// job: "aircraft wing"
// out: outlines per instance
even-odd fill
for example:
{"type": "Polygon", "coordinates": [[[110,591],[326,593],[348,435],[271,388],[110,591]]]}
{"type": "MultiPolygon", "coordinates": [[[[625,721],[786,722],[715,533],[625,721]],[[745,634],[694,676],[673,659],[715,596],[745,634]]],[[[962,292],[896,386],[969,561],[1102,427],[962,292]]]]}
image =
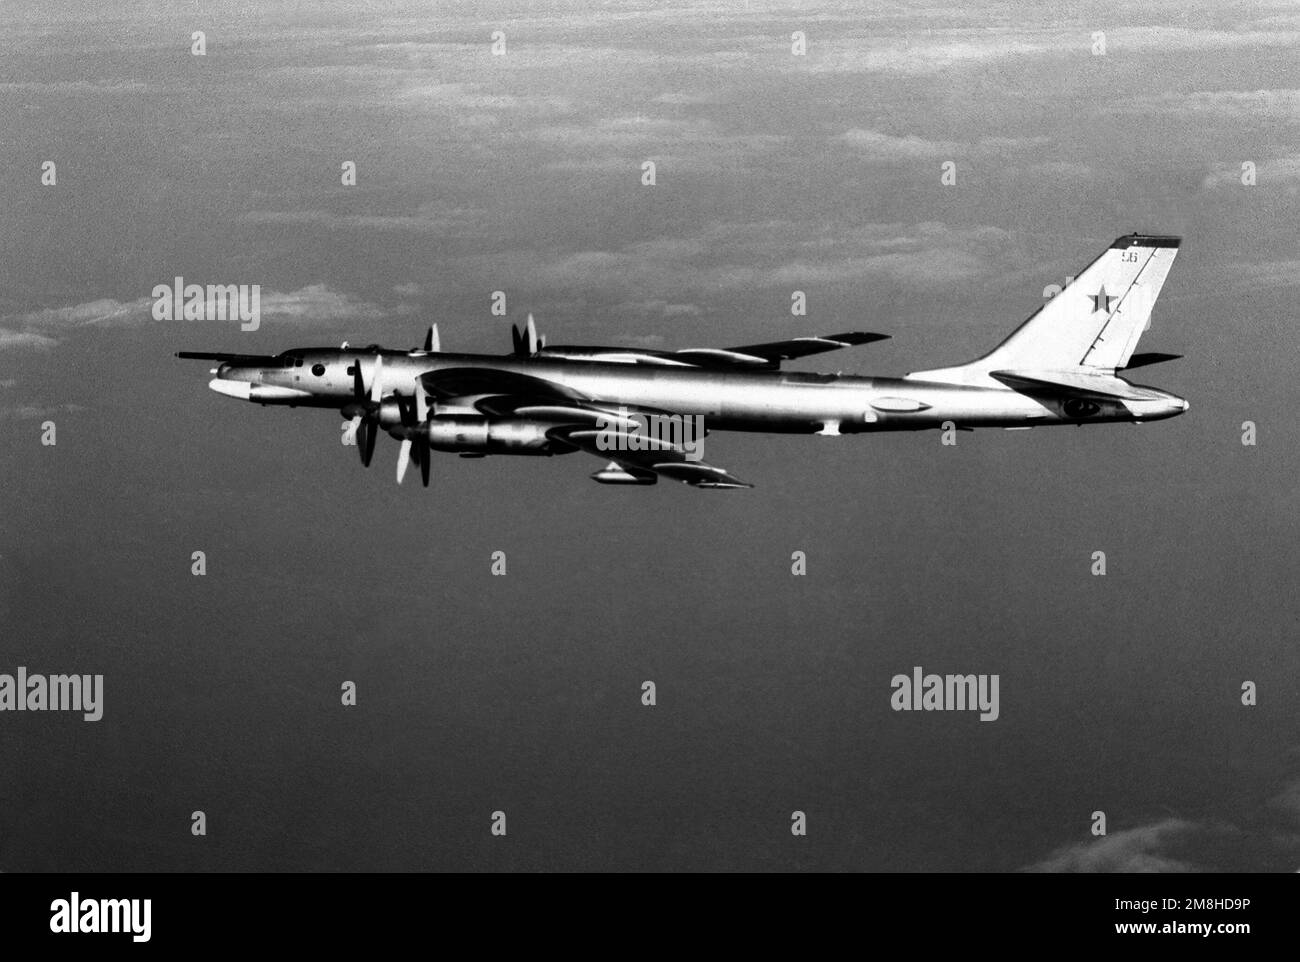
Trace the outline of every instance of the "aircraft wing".
{"type": "Polygon", "coordinates": [[[652,484],[661,476],[700,488],[732,488],[753,487],[722,469],[687,457],[686,451],[639,429],[651,415],[670,416],[670,412],[602,401],[540,377],[488,368],[456,368],[429,372],[420,377],[421,384],[439,402],[450,405],[471,405],[482,413],[502,417],[516,417],[555,425],[546,432],[554,441],[611,461],[611,466],[591,476],[602,483],[652,484]]]}
{"type": "MultiPolygon", "coordinates": [[[[787,340],[728,348],[726,352],[760,358],[775,367],[783,361],[888,339],[889,335],[867,332],[847,332],[838,334],[799,337],[787,340]]],[[[693,353],[688,350],[676,352],[680,355],[693,353]]]]}
{"type": "Polygon", "coordinates": [[[565,401],[584,400],[583,394],[555,382],[535,376],[490,368],[472,368],[468,367],[436,370],[421,375],[419,380],[436,401],[449,402],[454,400],[494,396],[565,401]]]}
{"type": "Polygon", "coordinates": [[[649,365],[766,370],[777,370],[783,361],[886,339],[889,335],[866,332],[846,332],[839,334],[799,337],[788,340],[726,348],[688,348],[674,351],[608,346],[562,345],[545,345],[538,350],[541,355],[566,359],[649,365]]]}

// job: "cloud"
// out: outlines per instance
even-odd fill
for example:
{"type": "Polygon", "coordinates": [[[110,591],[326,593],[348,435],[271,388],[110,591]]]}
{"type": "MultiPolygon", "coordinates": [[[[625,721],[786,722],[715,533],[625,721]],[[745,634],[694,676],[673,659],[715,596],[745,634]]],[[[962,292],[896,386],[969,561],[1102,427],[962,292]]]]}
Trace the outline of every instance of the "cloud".
{"type": "Polygon", "coordinates": [[[631,315],[641,318],[666,318],[699,317],[704,314],[703,309],[694,303],[674,303],[664,299],[651,299],[642,301],[626,301],[614,306],[614,312],[625,315],[631,315]]]}
{"type": "Polygon", "coordinates": [[[1277,795],[1248,806],[1238,812],[1233,824],[1225,821],[1195,822],[1175,817],[1058,848],[1046,858],[1022,869],[1028,872],[1176,872],[1217,870],[1240,871],[1274,871],[1292,866],[1300,847],[1300,777],[1286,776],[1277,795]]]}
{"type": "MultiPolygon", "coordinates": [[[[1290,194],[1294,194],[1300,185],[1300,154],[1270,159],[1256,164],[1255,175],[1255,183],[1250,189],[1262,190],[1272,186],[1282,186],[1290,194]]],[[[1202,188],[1212,190],[1221,187],[1244,187],[1242,180],[1244,172],[1242,164],[1250,160],[1244,157],[1242,162],[1220,165],[1202,180],[1202,188]]]]}
{"type": "Polygon", "coordinates": [[[818,74],[855,73],[887,73],[905,76],[921,76],[942,73],[955,68],[972,67],[1012,58],[1020,60],[1029,57],[1080,51],[1086,56],[1091,43],[1088,31],[1040,30],[1015,27],[957,28],[927,32],[922,40],[904,27],[859,22],[845,25],[845,29],[822,29],[809,37],[809,51],[805,64],[789,64],[790,72],[805,71],[818,74]],[[862,29],[870,31],[873,26],[880,28],[862,36],[862,29]]]}
{"type": "Polygon", "coordinates": [[[1093,174],[1092,168],[1086,164],[1068,161],[1049,161],[1031,165],[1025,170],[1030,174],[1057,181],[1074,180],[1089,180],[1093,174]]]}
{"type": "Polygon", "coordinates": [[[332,290],[321,282],[289,292],[263,292],[261,296],[261,312],[263,320],[282,320],[294,322],[306,322],[348,320],[370,320],[382,317],[386,312],[378,306],[356,298],[348,294],[332,290]]]}
{"type": "Polygon", "coordinates": [[[24,404],[0,407],[0,420],[29,420],[50,418],[63,413],[74,413],[86,410],[84,406],[69,403],[61,405],[45,406],[31,404],[24,404]]]}
{"type": "Polygon", "coordinates": [[[1199,91],[1184,93],[1170,91],[1161,94],[1126,98],[1102,107],[1102,111],[1119,114],[1186,116],[1210,116],[1220,119],[1252,119],[1289,122],[1300,122],[1300,90],[1290,89],[1270,90],[1261,89],[1253,91],[1199,91]]]}
{"type": "MultiPolygon", "coordinates": [[[[102,298],[79,304],[38,310],[5,317],[0,328],[0,349],[24,349],[49,350],[61,342],[50,333],[84,327],[130,327],[161,323],[180,324],[205,323],[201,321],[155,321],[152,315],[153,297],[144,297],[131,301],[102,298]]],[[[341,320],[376,320],[390,313],[401,315],[410,313],[412,306],[401,302],[390,310],[343,292],[336,291],[320,282],[287,292],[261,290],[259,307],[261,321],[296,323],[328,323],[341,320]]],[[[208,316],[217,316],[214,306],[208,316]]]]}
{"type": "Polygon", "coordinates": [[[0,328],[0,350],[21,349],[49,350],[59,344],[58,340],[32,331],[17,331],[6,328],[0,328]]]}
{"type": "Polygon", "coordinates": [[[1225,273],[1226,279],[1236,283],[1255,288],[1261,287],[1272,288],[1288,288],[1300,286],[1300,260],[1282,260],[1256,263],[1238,263],[1229,265],[1225,273]]]}
{"type": "Polygon", "coordinates": [[[1269,800],[1268,804],[1271,809],[1283,813],[1296,827],[1300,829],[1300,778],[1293,778],[1285,785],[1280,793],[1269,800]]]}
{"type": "Polygon", "coordinates": [[[0,92],[25,92],[83,94],[106,93],[123,93],[138,94],[151,89],[150,85],[135,80],[117,81],[100,79],[92,80],[81,79],[73,81],[33,82],[10,82],[0,83],[0,92]]]}
{"type": "Polygon", "coordinates": [[[705,301],[720,292],[757,290],[829,282],[865,283],[888,279],[912,289],[932,289],[1000,271],[1022,251],[1007,232],[993,227],[954,227],[941,223],[840,225],[771,221],[716,223],[692,235],[657,239],[608,250],[581,250],[541,260],[523,253],[507,257],[536,284],[563,289],[579,288],[611,295],[626,303],[686,304],[683,294],[705,301]]]}
{"type": "Polygon", "coordinates": [[[915,135],[895,136],[871,129],[854,128],[839,136],[839,140],[854,149],[857,154],[880,162],[927,160],[959,156],[980,155],[1003,158],[1054,143],[1051,137],[1042,136],[1007,137],[990,136],[967,142],[929,140],[915,135]]]}
{"type": "Polygon", "coordinates": [[[942,155],[951,155],[960,151],[960,146],[952,142],[927,140],[913,135],[900,137],[873,130],[852,128],[840,137],[864,156],[883,161],[924,159],[942,155]]]}
{"type": "Polygon", "coordinates": [[[1021,871],[1038,872],[1099,873],[1106,872],[1190,872],[1196,869],[1189,863],[1161,852],[1171,843],[1197,828],[1193,823],[1172,817],[1159,822],[1059,848],[1044,860],[1026,867],[1021,871]]]}
{"type": "Polygon", "coordinates": [[[26,328],[53,329],[102,324],[132,324],[150,321],[153,299],[147,296],[131,301],[119,301],[108,297],[75,305],[44,309],[8,318],[5,321],[16,321],[26,328]]]}
{"type": "Polygon", "coordinates": [[[1206,50],[1246,49],[1279,47],[1291,49],[1300,41],[1300,32],[1293,30],[1261,30],[1244,27],[1238,29],[1165,27],[1157,26],[1140,26],[1107,31],[1108,52],[1139,51],[1171,51],[1186,52],[1206,50]]]}
{"type": "Polygon", "coordinates": [[[435,202],[426,202],[406,213],[354,213],[317,209],[286,211],[251,211],[240,215],[240,220],[246,223],[261,225],[315,226],[329,230],[396,231],[442,235],[471,233],[480,227],[485,216],[484,210],[467,207],[447,207],[435,202]]]}
{"type": "Polygon", "coordinates": [[[770,274],[771,282],[784,285],[817,284],[884,275],[911,287],[929,288],[953,283],[984,275],[988,265],[977,253],[935,248],[876,254],[868,257],[834,259],[818,263],[795,261],[781,266],[770,274]]]}
{"type": "Polygon", "coordinates": [[[849,21],[842,28],[812,36],[806,64],[788,63],[789,72],[836,73],[876,72],[907,76],[925,76],[995,65],[1007,60],[1046,59],[1052,57],[1092,57],[1093,30],[1104,29],[1108,58],[1139,52],[1184,52],[1237,49],[1291,48],[1300,43],[1300,31],[1271,29],[1201,29],[1151,26],[1108,29],[1082,25],[1070,28],[1005,25],[959,27],[942,30],[928,30],[922,39],[904,23],[902,28],[886,24],[866,37],[860,33],[874,24],[849,21]]]}
{"type": "Polygon", "coordinates": [[[763,168],[769,155],[793,143],[788,133],[736,133],[705,118],[680,115],[665,116],[639,112],[593,118],[589,123],[555,124],[538,127],[526,134],[544,149],[564,152],[546,165],[549,170],[615,172],[622,169],[639,178],[641,162],[652,159],[658,165],[658,177],[670,176],[675,171],[687,170],[699,173],[735,172],[763,168]]]}
{"type": "Polygon", "coordinates": [[[668,91],[654,98],[652,102],[661,104],[682,106],[701,105],[719,103],[720,99],[717,93],[708,93],[677,91],[668,91]]]}
{"type": "Polygon", "coordinates": [[[461,82],[442,82],[417,81],[404,85],[395,96],[406,105],[425,105],[456,113],[479,112],[525,112],[533,119],[546,115],[572,113],[575,109],[575,102],[568,97],[530,92],[515,94],[495,93],[484,84],[461,82]]]}

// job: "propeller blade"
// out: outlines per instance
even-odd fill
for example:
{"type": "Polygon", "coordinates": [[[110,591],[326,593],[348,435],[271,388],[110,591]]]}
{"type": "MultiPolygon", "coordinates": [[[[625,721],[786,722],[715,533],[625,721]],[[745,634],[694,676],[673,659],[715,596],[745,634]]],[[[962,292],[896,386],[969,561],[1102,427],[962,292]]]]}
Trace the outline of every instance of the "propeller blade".
{"type": "Polygon", "coordinates": [[[382,367],[382,355],[376,355],[372,382],[370,394],[370,400],[377,404],[381,402],[383,398],[382,391],[382,381],[381,377],[382,367]]]}
{"type": "Polygon", "coordinates": [[[364,400],[366,395],[363,381],[360,369],[360,364],[359,359],[355,359],[352,366],[353,370],[353,387],[354,397],[358,400],[364,400]]]}
{"type": "Polygon", "coordinates": [[[426,353],[440,352],[440,342],[437,325],[430,326],[426,334],[421,350],[426,353]]]}
{"type": "Polygon", "coordinates": [[[402,482],[411,458],[412,442],[411,438],[407,437],[402,440],[399,451],[396,469],[396,478],[399,485],[402,482]]]}
{"type": "Polygon", "coordinates": [[[524,353],[523,339],[517,325],[511,324],[513,351],[515,355],[520,356],[524,353]]]}
{"type": "Polygon", "coordinates": [[[422,483],[425,488],[429,487],[430,473],[430,466],[432,450],[425,441],[421,439],[418,450],[418,456],[421,475],[422,483]]]}
{"type": "Polygon", "coordinates": [[[428,419],[429,415],[427,394],[422,384],[417,383],[415,398],[415,406],[416,424],[421,425],[428,419]]]}
{"type": "Polygon", "coordinates": [[[372,461],[377,435],[376,425],[368,419],[363,419],[358,427],[361,434],[361,443],[358,445],[362,462],[364,466],[368,467],[372,461]]]}
{"type": "Polygon", "coordinates": [[[528,315],[526,325],[526,339],[527,355],[531,357],[537,353],[538,349],[538,337],[536,327],[531,311],[528,315]]]}

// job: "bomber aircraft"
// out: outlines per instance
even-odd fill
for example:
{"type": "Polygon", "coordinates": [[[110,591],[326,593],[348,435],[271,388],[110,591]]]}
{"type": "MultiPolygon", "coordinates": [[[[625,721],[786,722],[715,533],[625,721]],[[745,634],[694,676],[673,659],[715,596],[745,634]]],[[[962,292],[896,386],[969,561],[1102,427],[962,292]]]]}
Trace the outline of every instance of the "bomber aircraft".
{"type": "Polygon", "coordinates": [[[783,371],[785,361],[887,338],[883,334],[852,332],[733,347],[657,351],[633,347],[549,346],[538,336],[531,314],[523,331],[514,327],[514,352],[503,356],[443,352],[435,324],[418,349],[323,347],[293,349],[274,356],[179,351],[178,357],[217,361],[210,389],[252,403],[331,408],[350,421],[345,438],[357,446],[363,464],[369,466],[381,430],[400,442],[396,473],[399,484],[413,459],[428,486],[432,451],[454,452],[468,458],[496,454],[549,456],[584,451],[610,462],[590,477],[604,484],[649,485],[663,477],[703,489],[752,487],[721,468],[705,463],[691,429],[836,435],[881,431],[991,427],[1012,429],[1107,422],[1143,422],[1178,416],[1189,402],[1168,392],[1133,384],[1119,373],[1179,356],[1134,353],[1181,242],[1177,237],[1133,234],[1120,237],[992,351],[967,363],[886,378],[783,371]]]}

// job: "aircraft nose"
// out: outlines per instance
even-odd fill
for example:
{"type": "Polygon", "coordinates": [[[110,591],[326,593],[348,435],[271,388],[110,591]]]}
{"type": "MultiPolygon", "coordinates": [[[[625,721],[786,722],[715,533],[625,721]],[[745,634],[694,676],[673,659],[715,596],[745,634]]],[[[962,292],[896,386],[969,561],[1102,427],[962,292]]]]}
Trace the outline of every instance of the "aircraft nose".
{"type": "Polygon", "coordinates": [[[215,371],[215,377],[208,382],[208,387],[215,392],[227,396],[244,400],[250,399],[253,380],[248,369],[229,362],[221,364],[215,371]]]}
{"type": "Polygon", "coordinates": [[[219,374],[208,383],[208,387],[215,392],[227,396],[244,400],[250,400],[253,385],[247,381],[226,379],[219,374]]]}

